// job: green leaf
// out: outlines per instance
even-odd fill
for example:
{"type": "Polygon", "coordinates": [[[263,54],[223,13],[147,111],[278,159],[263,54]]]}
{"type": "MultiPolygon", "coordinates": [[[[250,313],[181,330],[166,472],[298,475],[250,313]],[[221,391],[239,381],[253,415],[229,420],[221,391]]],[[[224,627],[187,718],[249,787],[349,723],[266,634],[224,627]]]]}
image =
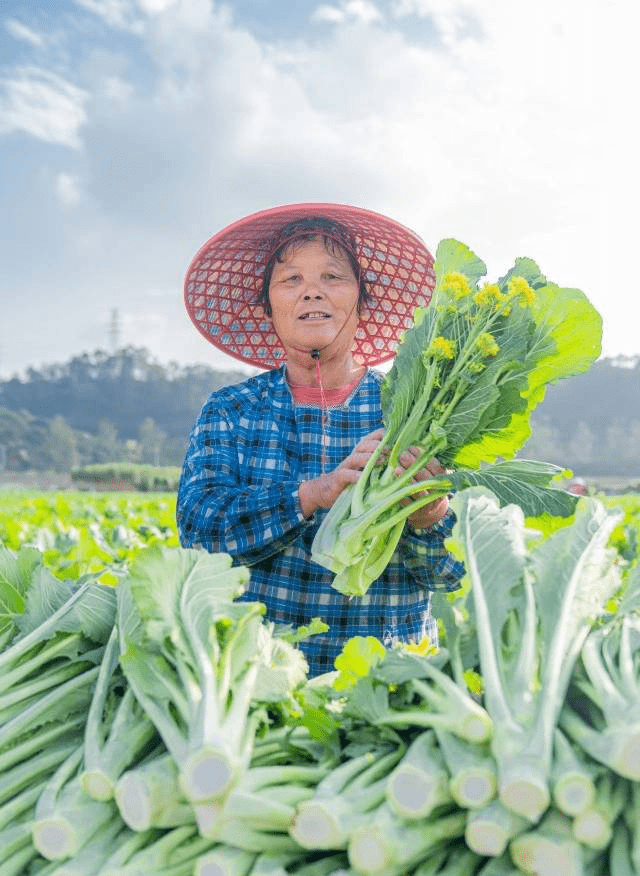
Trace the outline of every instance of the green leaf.
{"type": "Polygon", "coordinates": [[[452,472],[449,477],[453,489],[458,491],[475,486],[485,487],[493,493],[501,506],[512,504],[519,506],[526,517],[536,517],[546,513],[562,517],[569,517],[575,512],[577,497],[552,483],[564,470],[553,464],[530,460],[518,459],[491,464],[478,470],[464,469],[452,472]]]}
{"type": "Polygon", "coordinates": [[[548,804],[554,730],[565,699],[571,671],[588,630],[620,583],[613,563],[614,553],[606,544],[619,516],[606,513],[602,505],[594,500],[579,500],[575,521],[542,542],[529,539],[522,511],[515,504],[500,509],[492,494],[479,487],[460,492],[451,501],[458,519],[451,536],[462,543],[477,631],[481,672],[485,685],[485,706],[495,724],[492,750],[498,765],[500,802],[536,822],[548,804]]]}
{"type": "Polygon", "coordinates": [[[274,628],[274,635],[286,639],[290,644],[295,645],[313,636],[327,632],[329,628],[328,624],[319,617],[313,617],[308,625],[301,625],[295,628],[291,625],[277,624],[274,628]]]}
{"type": "Polygon", "coordinates": [[[56,632],[79,632],[95,642],[106,643],[109,638],[115,619],[116,596],[114,588],[100,584],[90,577],[86,580],[80,579],[72,582],[61,581],[50,573],[45,567],[41,566],[35,568],[31,586],[28,591],[24,613],[16,620],[22,637],[38,629],[82,587],[88,585],[80,598],[76,600],[70,610],[61,617],[54,630],[49,630],[49,636],[56,632]]]}
{"type": "Polygon", "coordinates": [[[345,643],[340,654],[336,657],[334,666],[340,672],[334,683],[335,690],[343,690],[354,686],[359,679],[367,675],[372,667],[376,666],[385,656],[385,648],[379,640],[372,636],[356,636],[351,638],[345,643]]]}
{"type": "Polygon", "coordinates": [[[387,685],[395,685],[402,684],[413,679],[419,679],[428,677],[430,665],[439,669],[446,663],[447,657],[441,651],[436,655],[424,655],[401,648],[387,650],[383,661],[372,670],[372,674],[375,679],[382,681],[387,685]]]}
{"type": "Polygon", "coordinates": [[[0,546],[0,635],[14,627],[17,617],[24,613],[26,595],[31,583],[34,571],[42,562],[42,555],[35,548],[22,548],[16,553],[0,546]]]}
{"type": "Polygon", "coordinates": [[[536,262],[533,259],[520,257],[515,260],[514,265],[498,283],[502,289],[512,277],[521,277],[526,280],[530,287],[536,291],[547,284],[547,279],[541,272],[536,262]]]}
{"type": "Polygon", "coordinates": [[[452,272],[458,272],[467,276],[471,284],[475,285],[486,273],[486,264],[470,250],[468,246],[453,238],[441,240],[436,251],[436,259],[434,267],[437,277],[440,282],[445,275],[452,272]]]}
{"type": "Polygon", "coordinates": [[[314,739],[330,745],[338,745],[340,726],[340,722],[335,718],[323,707],[315,705],[306,705],[302,714],[301,724],[307,728],[314,739]]]}
{"type": "Polygon", "coordinates": [[[394,438],[409,416],[417,399],[423,398],[425,405],[428,398],[430,386],[425,384],[428,378],[422,359],[423,352],[429,345],[437,323],[437,313],[434,307],[426,310],[418,309],[414,315],[415,323],[412,329],[405,334],[403,342],[398,349],[393,365],[382,384],[381,393],[381,402],[385,426],[390,435],[394,438]]]}
{"type": "MultiPolygon", "coordinates": [[[[128,578],[131,590],[131,597],[142,622],[160,640],[165,636],[172,637],[180,626],[181,608],[186,590],[196,602],[196,614],[200,607],[226,605],[242,592],[243,586],[236,571],[222,576],[218,573],[230,571],[232,564],[231,556],[222,553],[214,554],[192,549],[167,549],[155,544],[138,555],[132,564],[128,578]]],[[[205,615],[211,621],[215,615],[205,615]]]]}
{"type": "Polygon", "coordinates": [[[546,386],[562,378],[585,373],[601,353],[602,318],[580,289],[562,288],[550,283],[537,291],[532,308],[536,321],[537,329],[531,355],[536,367],[530,373],[528,395],[531,403],[537,404],[542,400],[546,386]]]}
{"type": "Polygon", "coordinates": [[[348,714],[374,725],[388,716],[389,712],[389,692],[386,684],[375,684],[372,678],[367,676],[359,679],[350,690],[347,705],[348,714]]]}
{"type": "MultiPolygon", "coordinates": [[[[520,600],[514,591],[524,571],[526,555],[526,541],[524,531],[524,516],[520,508],[513,504],[500,508],[494,495],[482,486],[457,493],[450,501],[457,518],[449,541],[460,544],[457,553],[465,558],[466,568],[471,580],[471,591],[482,582],[487,611],[480,622],[488,624],[487,635],[499,648],[502,637],[502,631],[508,617],[520,600]]],[[[492,669],[499,674],[501,668],[497,665],[492,669]]]]}

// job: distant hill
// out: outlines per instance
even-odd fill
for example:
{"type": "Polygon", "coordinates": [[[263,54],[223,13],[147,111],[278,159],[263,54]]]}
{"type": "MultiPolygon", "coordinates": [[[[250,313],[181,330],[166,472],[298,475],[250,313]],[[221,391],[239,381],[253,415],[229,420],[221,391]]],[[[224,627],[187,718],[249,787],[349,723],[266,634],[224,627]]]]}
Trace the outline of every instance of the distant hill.
{"type": "MultiPolygon", "coordinates": [[[[247,378],[241,371],[221,371],[202,365],[159,365],[145,348],[127,348],[112,354],[99,350],[74,357],[67,362],[27,371],[25,375],[0,382],[0,463],[8,467],[61,468],[67,458],[83,463],[110,461],[114,458],[180,464],[190,430],[201,407],[211,391],[247,378]]],[[[533,435],[521,454],[571,467],[578,473],[589,473],[640,476],[640,356],[632,359],[601,359],[586,374],[562,381],[548,389],[546,397],[535,413],[533,435]]]]}
{"type": "Polygon", "coordinates": [[[16,377],[0,383],[0,406],[16,411],[25,410],[46,420],[60,415],[74,429],[96,434],[101,421],[111,422],[122,440],[136,438],[144,418],[152,418],[169,438],[182,438],[190,428],[200,408],[211,391],[246,378],[246,373],[238,371],[221,371],[202,365],[180,366],[174,363],[162,365],[153,360],[147,349],[129,347],[112,354],[99,350],[73,357],[69,362],[47,366],[41,370],[30,368],[22,379],[16,377]]]}
{"type": "Polygon", "coordinates": [[[605,359],[597,361],[587,373],[561,381],[548,388],[545,399],[535,412],[533,436],[521,455],[531,451],[529,455],[566,465],[581,473],[611,475],[625,474],[640,478],[640,357],[605,359]]]}

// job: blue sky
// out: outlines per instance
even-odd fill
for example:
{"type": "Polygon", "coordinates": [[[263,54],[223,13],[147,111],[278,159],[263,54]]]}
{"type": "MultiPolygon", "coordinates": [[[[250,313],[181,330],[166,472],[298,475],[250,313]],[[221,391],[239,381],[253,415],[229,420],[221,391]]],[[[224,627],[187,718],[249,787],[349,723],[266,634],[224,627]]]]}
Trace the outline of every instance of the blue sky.
{"type": "Polygon", "coordinates": [[[331,201],[355,204],[387,214],[418,232],[433,251],[443,236],[461,239],[488,263],[489,279],[503,273],[518,255],[534,258],[552,281],[584,289],[604,317],[604,355],[640,355],[636,310],[639,183],[636,152],[639,11],[636,0],[339,0],[281,3],[253,0],[222,4],[205,0],[5,0],[0,7],[0,249],[0,373],[4,376],[110,345],[110,314],[117,309],[120,343],[148,347],[159,360],[237,367],[207,344],[188,320],[182,304],[182,279],[192,257],[209,236],[245,214],[286,202],[331,201]]]}

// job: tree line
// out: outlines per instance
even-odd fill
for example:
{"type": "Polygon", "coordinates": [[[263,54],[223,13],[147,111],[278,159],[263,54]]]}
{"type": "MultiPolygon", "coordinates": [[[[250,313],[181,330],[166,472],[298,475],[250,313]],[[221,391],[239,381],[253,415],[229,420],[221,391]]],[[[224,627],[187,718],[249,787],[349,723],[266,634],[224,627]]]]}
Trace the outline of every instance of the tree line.
{"type": "MultiPolygon", "coordinates": [[[[13,471],[28,469],[66,471],[77,465],[122,461],[149,463],[157,465],[181,465],[188,435],[200,408],[211,391],[246,378],[245,372],[217,370],[204,365],[159,364],[146,349],[129,347],[111,354],[101,350],[73,357],[69,362],[28,369],[24,375],[0,382],[0,467],[13,471]]],[[[578,475],[640,476],[640,357],[598,360],[587,373],[550,386],[544,400],[534,413],[532,435],[520,455],[549,461],[572,469],[578,475]]]]}

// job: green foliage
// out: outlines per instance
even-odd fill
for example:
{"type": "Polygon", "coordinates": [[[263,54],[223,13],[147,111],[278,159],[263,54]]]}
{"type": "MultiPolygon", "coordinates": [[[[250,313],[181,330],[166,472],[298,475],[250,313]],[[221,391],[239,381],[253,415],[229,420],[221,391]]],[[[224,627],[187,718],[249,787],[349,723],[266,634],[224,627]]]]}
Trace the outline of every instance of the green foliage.
{"type": "Polygon", "coordinates": [[[143,492],[153,491],[164,492],[172,492],[177,490],[180,476],[180,468],[175,466],[158,466],[150,464],[118,463],[104,463],[90,465],[71,469],[71,477],[73,482],[80,487],[86,486],[93,489],[106,489],[123,488],[139,490],[143,492]]]}
{"type": "Polygon", "coordinates": [[[153,359],[149,351],[143,348],[128,347],[113,353],[97,350],[75,356],[68,361],[38,368],[30,367],[22,378],[14,377],[0,384],[0,402],[14,410],[37,410],[48,419],[61,414],[73,428],[82,431],[97,431],[90,426],[104,419],[113,423],[118,433],[126,438],[135,437],[144,418],[150,416],[170,435],[177,435],[176,425],[171,423],[174,415],[189,409],[195,414],[211,389],[237,380],[241,375],[237,372],[221,373],[205,366],[179,366],[176,362],[163,365],[153,359]],[[163,408],[167,412],[164,418],[157,416],[163,408]],[[92,405],[87,405],[88,395],[92,405]]]}
{"type": "Polygon", "coordinates": [[[144,547],[158,543],[171,547],[179,545],[175,517],[175,498],[174,494],[114,493],[86,493],[64,492],[56,493],[4,492],[0,504],[0,544],[14,551],[28,545],[42,553],[46,565],[53,571],[69,579],[76,579],[88,573],[99,574],[102,581],[113,584],[123,575],[130,562],[144,547]]]}

